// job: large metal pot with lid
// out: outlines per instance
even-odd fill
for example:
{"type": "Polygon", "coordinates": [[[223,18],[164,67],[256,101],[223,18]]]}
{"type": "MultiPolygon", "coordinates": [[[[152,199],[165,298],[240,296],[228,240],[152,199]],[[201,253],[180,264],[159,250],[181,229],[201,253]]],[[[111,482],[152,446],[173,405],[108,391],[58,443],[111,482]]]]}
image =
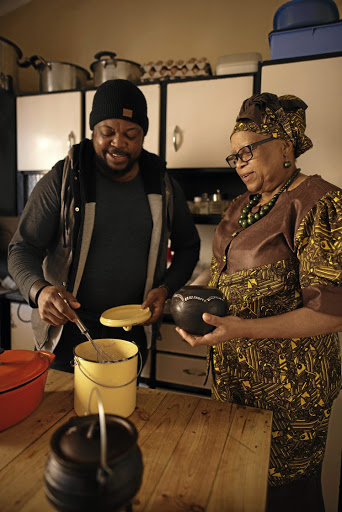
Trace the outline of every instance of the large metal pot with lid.
{"type": "Polygon", "coordinates": [[[52,92],[70,90],[77,90],[87,88],[87,81],[90,80],[90,75],[87,70],[77,65],[65,62],[51,61],[47,61],[41,56],[36,55],[26,60],[26,66],[31,65],[39,72],[40,78],[40,92],[52,92]]]}
{"type": "Polygon", "coordinates": [[[132,81],[132,82],[139,81],[140,77],[143,75],[144,71],[140,64],[129,60],[121,59],[116,58],[116,53],[105,51],[101,51],[94,55],[95,60],[90,67],[94,75],[94,86],[97,87],[107,80],[116,79],[124,79],[132,81]]]}
{"type": "MultiPolygon", "coordinates": [[[[133,423],[123,417],[114,415],[105,415],[101,399],[99,399],[99,415],[88,415],[80,417],[73,417],[55,431],[50,440],[50,449],[44,473],[44,489],[49,500],[58,510],[71,512],[80,511],[84,512],[98,510],[105,512],[115,512],[123,509],[130,510],[131,501],[139,489],[142,481],[143,467],[141,452],[137,442],[137,431],[133,423]]],[[[100,397],[99,391],[95,387],[93,391],[100,397]]]]}
{"type": "Polygon", "coordinates": [[[8,40],[3,37],[0,37],[0,89],[4,89],[11,92],[17,92],[18,88],[17,81],[18,83],[18,60],[22,57],[22,53],[19,47],[12,42],[8,40]]]}

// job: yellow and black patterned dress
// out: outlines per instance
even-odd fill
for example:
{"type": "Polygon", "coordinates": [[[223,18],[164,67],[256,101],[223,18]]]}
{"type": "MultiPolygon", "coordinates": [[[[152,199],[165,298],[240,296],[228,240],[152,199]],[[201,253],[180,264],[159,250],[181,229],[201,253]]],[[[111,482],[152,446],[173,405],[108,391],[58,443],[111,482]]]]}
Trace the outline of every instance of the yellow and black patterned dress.
{"type": "MultiPolygon", "coordinates": [[[[238,220],[242,209],[249,199],[249,192],[232,202],[216,231],[213,244],[213,256],[210,285],[218,287],[226,295],[229,306],[229,314],[248,319],[279,315],[303,306],[334,315],[342,315],[342,191],[317,176],[310,176],[294,190],[282,194],[269,214],[244,230],[239,229],[238,220]]],[[[273,486],[286,484],[292,481],[315,474],[321,465],[324,454],[329,418],[333,401],[337,397],[341,387],[341,368],[339,343],[337,333],[305,338],[235,339],[210,348],[208,352],[213,374],[213,399],[273,410],[273,429],[268,483],[273,486]]]]}

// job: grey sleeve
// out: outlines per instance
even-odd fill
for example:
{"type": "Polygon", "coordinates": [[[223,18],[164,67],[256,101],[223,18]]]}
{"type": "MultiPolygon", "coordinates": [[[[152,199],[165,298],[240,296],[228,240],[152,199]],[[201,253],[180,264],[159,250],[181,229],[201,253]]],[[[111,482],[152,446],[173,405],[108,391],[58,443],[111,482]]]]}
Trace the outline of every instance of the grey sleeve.
{"type": "Polygon", "coordinates": [[[36,306],[30,299],[30,289],[36,283],[35,295],[48,282],[44,280],[43,262],[48,250],[52,250],[58,230],[60,214],[60,201],[61,173],[63,162],[59,163],[39,181],[32,192],[21,216],[18,228],[9,244],[8,253],[8,269],[11,276],[16,283],[22,295],[31,306],[36,306]]]}

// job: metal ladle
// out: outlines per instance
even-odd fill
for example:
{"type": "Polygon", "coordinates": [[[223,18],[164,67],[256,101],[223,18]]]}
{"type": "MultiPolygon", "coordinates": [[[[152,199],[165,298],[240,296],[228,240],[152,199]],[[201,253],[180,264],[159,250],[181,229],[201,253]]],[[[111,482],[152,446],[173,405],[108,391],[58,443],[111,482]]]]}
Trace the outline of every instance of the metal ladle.
{"type": "MultiPolygon", "coordinates": [[[[101,349],[95,342],[90,335],[88,329],[83,323],[76,313],[75,312],[76,318],[76,322],[75,322],[80,331],[88,340],[91,343],[97,354],[101,356],[102,360],[102,362],[109,362],[116,361],[118,360],[111,355],[101,349]]],[[[68,301],[59,293],[58,294],[65,303],[70,307],[70,305],[68,301]]]]}

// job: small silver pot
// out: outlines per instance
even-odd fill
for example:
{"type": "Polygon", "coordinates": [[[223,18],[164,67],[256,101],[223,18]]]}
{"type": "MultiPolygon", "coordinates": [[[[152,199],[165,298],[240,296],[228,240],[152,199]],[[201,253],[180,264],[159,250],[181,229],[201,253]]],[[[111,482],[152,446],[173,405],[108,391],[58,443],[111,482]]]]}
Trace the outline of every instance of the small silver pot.
{"type": "Polygon", "coordinates": [[[90,78],[90,75],[88,71],[80,66],[64,62],[48,61],[39,56],[32,56],[29,60],[32,65],[40,73],[40,92],[51,92],[69,90],[77,90],[86,88],[87,82],[90,78]]]}
{"type": "Polygon", "coordinates": [[[22,53],[18,46],[6,39],[0,36],[0,89],[4,89],[11,92],[17,92],[18,86],[17,88],[18,62],[21,57],[22,57],[22,53]]]}
{"type": "Polygon", "coordinates": [[[125,79],[133,82],[138,81],[144,72],[143,68],[137,63],[129,60],[121,59],[117,59],[115,53],[106,51],[102,51],[94,55],[96,61],[91,64],[90,68],[94,75],[94,86],[97,87],[108,80],[115,79],[125,79]]]}

